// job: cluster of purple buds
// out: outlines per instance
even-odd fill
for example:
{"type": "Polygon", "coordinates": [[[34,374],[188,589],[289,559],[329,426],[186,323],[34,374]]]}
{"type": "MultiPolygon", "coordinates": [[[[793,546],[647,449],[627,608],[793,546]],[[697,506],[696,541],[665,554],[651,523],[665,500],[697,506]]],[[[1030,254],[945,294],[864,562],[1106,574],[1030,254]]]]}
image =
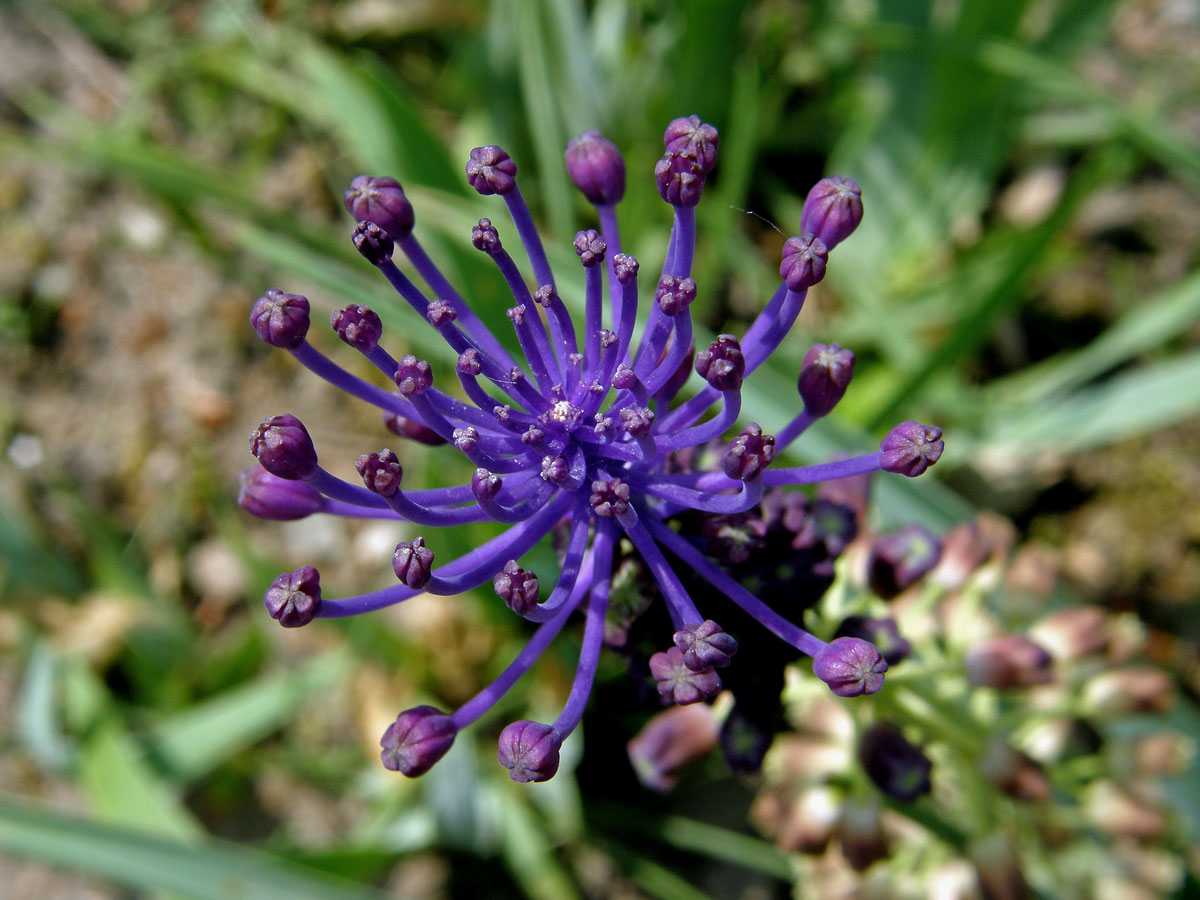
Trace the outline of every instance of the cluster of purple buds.
{"type": "Polygon", "coordinates": [[[882,470],[915,477],[939,459],[943,445],[939,429],[908,421],[891,430],[877,452],[817,466],[774,467],[775,457],[840,400],[853,374],[854,355],[835,344],[814,346],[806,355],[798,384],[802,410],[773,436],[752,422],[733,437],[714,471],[677,472],[669,463],[672,455],[721,440],[740,420],[743,383],[786,338],[812,285],[823,279],[830,251],[853,231],[863,215],[858,186],[847,178],[822,179],[807,196],[800,234],[785,243],[778,289],[741,339],[724,334],[697,352],[693,338],[695,209],[717,156],[718,132],[695,116],[671,122],[654,178],[675,219],[645,327],[636,341],[639,261],[622,251],[616,209],[625,189],[625,163],[614,145],[594,131],[571,141],[565,154],[568,176],[594,206],[600,227],[575,236],[585,292],[583,331],[572,321],[517,183],[517,164],[498,146],[475,148],[465,169],[472,188],[504,201],[533,278],[522,272],[491,219],[479,219],[472,243],[493,262],[513,296],[508,314],[522,358],[516,360],[442,274],[414,234],[414,211],[397,181],[360,175],[345,194],[356,248],[459,356],[448,390],[430,363],[410,354],[397,359],[382,347],[380,317],[363,305],[334,311],[331,327],[391,382],[386,389],[349,373],[308,343],[309,302],[297,295],[271,290],[254,304],[251,321],[261,338],[344,391],[378,407],[393,434],[428,445],[449,444],[477,467],[468,484],[412,490],[403,482],[402,455],[384,448],[357,458],[362,485],[350,484],[323,469],[304,424],[288,414],[268,418],[253,433],[250,447],[262,467],[243,474],[240,503],[265,519],[294,519],[318,512],[439,527],[491,520],[511,525],[504,533],[450,562],[437,559],[437,541],[420,536],[398,543],[393,562],[398,584],[355,597],[323,598],[318,572],[308,565],[276,579],[264,598],[270,614],[287,626],[372,612],[421,594],[453,595],[490,582],[510,610],[540,625],[527,644],[495,681],[451,714],[426,705],[402,712],[382,737],[384,766],[415,777],[446,753],[458,732],[484,714],[526,673],[576,610],[583,609],[586,621],[577,672],[561,715],[551,724],[517,721],[500,734],[499,758],[517,781],[545,781],[557,771],[561,743],[580,723],[601,653],[618,543],[626,538],[655,581],[674,626],[669,645],[649,661],[661,697],[680,705],[705,700],[722,689],[717,670],[733,663],[738,642],[698,609],[673,566],[682,565],[786,642],[814,659],[814,671],[841,697],[879,691],[888,664],[877,647],[857,635],[823,641],[778,613],[704,553],[703,544],[673,530],[667,520],[689,510],[708,516],[736,516],[757,507],[767,489],[809,484],[882,470]],[[519,560],[562,522],[567,533],[560,574],[547,591],[519,560]],[[673,402],[694,368],[703,383],[686,401],[673,402]],[[393,259],[401,253],[412,271],[406,275],[393,259]]]}

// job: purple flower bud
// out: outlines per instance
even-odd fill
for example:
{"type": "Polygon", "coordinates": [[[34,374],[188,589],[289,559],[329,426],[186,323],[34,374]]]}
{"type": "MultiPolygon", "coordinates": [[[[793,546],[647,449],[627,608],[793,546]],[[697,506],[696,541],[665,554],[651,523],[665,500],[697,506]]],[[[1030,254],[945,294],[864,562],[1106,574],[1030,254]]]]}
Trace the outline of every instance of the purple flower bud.
{"type": "Polygon", "coordinates": [[[690,151],[703,171],[707,174],[715,167],[717,155],[718,135],[717,129],[710,125],[702,122],[697,115],[674,119],[668,126],[664,134],[664,145],[668,153],[690,151]]]}
{"type": "Polygon", "coordinates": [[[352,231],[352,240],[356,248],[367,261],[376,266],[382,266],[391,260],[394,250],[394,242],[390,235],[381,227],[372,222],[360,221],[352,231]]]}
{"type": "Polygon", "coordinates": [[[833,176],[821,180],[812,188],[807,196],[802,214],[801,227],[802,231],[813,234],[822,240],[829,251],[851,234],[862,220],[863,210],[860,187],[853,179],[840,176],[833,176]]]}
{"type": "Polygon", "coordinates": [[[531,425],[521,434],[521,440],[526,444],[532,446],[541,443],[545,437],[545,433],[535,425],[531,425]]]}
{"type": "Polygon", "coordinates": [[[1053,678],[1053,658],[1044,648],[1022,635],[1007,634],[993,637],[975,644],[968,649],[964,658],[968,679],[973,685],[1000,688],[1022,687],[1045,683],[1053,678]]]}
{"type": "Polygon", "coordinates": [[[369,353],[377,347],[382,331],[382,324],[378,315],[368,307],[363,305],[350,305],[343,309],[334,310],[330,319],[331,326],[341,340],[363,353],[369,353]]]}
{"type": "Polygon", "coordinates": [[[245,469],[239,476],[238,505],[259,518],[281,521],[297,520],[322,510],[326,502],[319,492],[304,482],[279,478],[259,466],[245,469]]]}
{"type": "Polygon", "coordinates": [[[448,443],[444,438],[424,424],[391,412],[384,412],[383,417],[384,426],[393,433],[399,436],[410,439],[428,446],[438,446],[448,443]]]}
{"type": "Polygon", "coordinates": [[[640,266],[636,258],[628,254],[620,253],[615,255],[613,259],[614,271],[617,279],[620,284],[625,285],[636,279],[640,266]]]}
{"type": "Polygon", "coordinates": [[[915,478],[939,460],[944,448],[941,429],[934,426],[929,426],[910,420],[895,427],[881,442],[881,469],[915,478]]]}
{"type": "Polygon", "coordinates": [[[539,581],[535,574],[520,567],[516,560],[509,560],[500,572],[494,576],[493,584],[496,593],[512,611],[521,616],[527,616],[538,604],[539,581]]]}
{"type": "Polygon", "coordinates": [[[609,481],[595,480],[591,484],[592,491],[589,501],[595,514],[601,517],[611,517],[623,515],[629,510],[630,489],[627,483],[619,478],[613,478],[609,481]]]}
{"type": "Polygon", "coordinates": [[[386,498],[394,495],[400,486],[402,478],[402,467],[396,454],[388,448],[379,452],[360,455],[354,464],[367,489],[386,498]]]}
{"type": "Polygon", "coordinates": [[[653,716],[627,745],[630,762],[639,781],[643,786],[659,792],[668,792],[676,786],[683,768],[707,755],[718,742],[719,728],[716,718],[708,704],[670,707],[653,716]]]}
{"type": "Polygon", "coordinates": [[[456,369],[459,374],[473,377],[479,375],[482,371],[482,365],[479,360],[477,350],[473,348],[468,348],[460,354],[457,364],[456,369]]]}
{"type": "Polygon", "coordinates": [[[473,148],[465,168],[469,183],[480,195],[509,194],[516,186],[517,166],[504,150],[495,145],[473,148]]]}
{"type": "Polygon", "coordinates": [[[817,343],[808,350],[804,357],[798,381],[798,391],[805,405],[806,412],[812,417],[820,417],[828,414],[843,397],[853,376],[855,361],[854,353],[834,343],[828,345],[817,343]]]}
{"type": "Polygon", "coordinates": [[[254,303],[249,321],[262,340],[268,344],[285,349],[295,349],[304,341],[310,325],[310,303],[304,296],[273,289],[268,291],[254,303]]]}
{"type": "Polygon", "coordinates": [[[736,391],[740,389],[745,372],[745,360],[736,336],[722,334],[718,336],[717,340],[711,343],[708,349],[697,353],[695,361],[695,370],[715,389],[723,392],[736,391]]]}
{"type": "Polygon", "coordinates": [[[286,414],[267,418],[252,433],[250,439],[250,449],[263,468],[277,477],[290,480],[304,480],[317,472],[317,455],[312,441],[305,427],[296,417],[286,414]]]}
{"type": "Polygon", "coordinates": [[[434,327],[440,329],[454,322],[457,318],[457,310],[448,302],[441,299],[435,299],[428,304],[427,311],[427,319],[434,327]]]}
{"type": "Polygon", "coordinates": [[[632,366],[623,363],[617,366],[612,379],[612,386],[618,390],[629,390],[634,388],[638,384],[639,380],[632,366]]]}
{"type": "Polygon", "coordinates": [[[599,206],[615,204],[622,199],[625,188],[625,171],[624,160],[615,145],[603,137],[599,131],[588,131],[568,142],[565,157],[567,173],[572,182],[592,204],[599,206]]]}
{"type": "Polygon", "coordinates": [[[543,479],[553,484],[561,484],[569,479],[569,468],[565,459],[561,456],[545,456],[542,461],[540,474],[543,479]]]}
{"type": "Polygon", "coordinates": [[[667,153],[655,166],[654,175],[660,194],[664,200],[674,206],[687,207],[695,207],[700,200],[705,181],[705,173],[689,150],[678,153],[667,153]]]}
{"type": "Polygon", "coordinates": [[[286,627],[299,627],[307,624],[315,618],[319,610],[321,599],[321,593],[319,572],[313,566],[303,566],[290,573],[283,573],[275,579],[264,595],[264,603],[270,616],[286,627]]]}
{"type": "Polygon", "coordinates": [[[394,178],[359,175],[351,181],[350,189],[345,192],[344,201],[347,209],[356,221],[370,221],[384,229],[394,240],[401,240],[411,233],[415,220],[413,208],[407,199],[399,183],[394,178]]]}
{"type": "Polygon", "coordinates": [[[493,256],[500,253],[503,248],[497,230],[488,218],[481,218],[472,230],[472,242],[475,248],[493,256]]]}
{"type": "Polygon", "coordinates": [[[836,638],[846,637],[864,640],[876,646],[889,666],[894,666],[909,656],[911,652],[911,644],[900,635],[896,622],[891,618],[869,618],[861,616],[850,616],[843,620],[835,634],[836,638]]]}
{"type": "Polygon", "coordinates": [[[884,722],[875,722],[862,736],[858,751],[858,758],[868,776],[886,795],[901,802],[909,803],[928,793],[931,789],[930,776],[932,763],[922,750],[908,741],[897,726],[884,722]]]}
{"type": "Polygon", "coordinates": [[[479,434],[477,429],[472,426],[464,426],[466,427],[455,428],[452,433],[453,443],[456,449],[465,454],[473,453],[477,449],[479,440],[479,434]]]}
{"type": "Polygon", "coordinates": [[[688,308],[696,298],[697,290],[695,281],[690,278],[678,278],[672,275],[664,275],[658,284],[655,295],[655,299],[661,311],[666,315],[675,316],[688,308]]]}
{"type": "Polygon", "coordinates": [[[431,368],[428,362],[421,360],[410,354],[402,358],[393,377],[400,392],[404,397],[409,398],[423,394],[432,386],[433,380],[431,368]]]}
{"type": "Polygon", "coordinates": [[[549,284],[541,285],[534,291],[533,296],[534,301],[544,308],[550,307],[557,295],[554,286],[549,284]]]}
{"type": "Polygon", "coordinates": [[[706,669],[727,667],[737,650],[737,641],[712,620],[705,620],[704,622],[688,625],[673,634],[673,640],[676,647],[682,652],[684,664],[693,671],[702,671],[706,669]]]}
{"type": "Polygon", "coordinates": [[[695,671],[685,663],[683,652],[677,647],[672,647],[667,651],[654,654],[649,661],[650,670],[657,683],[658,692],[665,703],[673,702],[678,705],[685,705],[702,701],[717,694],[721,688],[721,679],[711,668],[695,671]]]}
{"type": "Polygon", "coordinates": [[[578,232],[575,238],[574,247],[584,267],[589,268],[603,261],[605,256],[607,245],[602,236],[593,229],[578,232]]]}
{"type": "Polygon", "coordinates": [[[850,697],[876,693],[882,686],[888,665],[877,647],[868,641],[852,637],[835,638],[814,656],[813,671],[837,696],[850,697]]]}
{"type": "Polygon", "coordinates": [[[796,292],[804,290],[820,282],[825,275],[828,253],[826,246],[822,240],[807,232],[801,236],[788,238],[783,249],[780,273],[790,290],[796,292]]]}
{"type": "Polygon", "coordinates": [[[775,452],[775,438],[771,435],[764,435],[760,426],[755,423],[749,423],[731,443],[729,448],[722,458],[722,467],[725,474],[731,479],[748,480],[761,474],[774,458],[775,452]]]}
{"type": "Polygon", "coordinates": [[[393,569],[398,579],[407,586],[416,589],[421,589],[429,581],[434,555],[425,545],[423,537],[417,535],[411,542],[403,541],[397,544],[393,559],[393,569]]]}
{"type": "Polygon", "coordinates": [[[471,481],[472,491],[477,500],[487,503],[494,500],[501,490],[503,483],[501,478],[491,473],[488,469],[480,467],[475,469],[471,481]]]}
{"type": "Polygon", "coordinates": [[[381,739],[381,757],[384,767],[393,771],[398,771],[409,777],[417,777],[424,774],[449,751],[455,739],[457,730],[451,718],[433,706],[420,706],[400,713],[397,718],[386,730],[381,739]]]}
{"type": "Polygon", "coordinates": [[[867,560],[867,572],[868,582],[874,592],[884,599],[892,599],[914,584],[935,567],[940,559],[941,545],[939,539],[921,525],[913,523],[876,540],[872,546],[867,560]]]}
{"type": "Polygon", "coordinates": [[[498,744],[498,758],[501,764],[510,771],[510,778],[518,783],[543,782],[553,777],[559,769],[562,737],[550,725],[524,720],[510,724],[501,733],[498,744]]]}
{"type": "Polygon", "coordinates": [[[622,428],[634,438],[639,439],[649,434],[655,419],[654,412],[649,407],[623,407],[619,412],[619,417],[622,428]]]}

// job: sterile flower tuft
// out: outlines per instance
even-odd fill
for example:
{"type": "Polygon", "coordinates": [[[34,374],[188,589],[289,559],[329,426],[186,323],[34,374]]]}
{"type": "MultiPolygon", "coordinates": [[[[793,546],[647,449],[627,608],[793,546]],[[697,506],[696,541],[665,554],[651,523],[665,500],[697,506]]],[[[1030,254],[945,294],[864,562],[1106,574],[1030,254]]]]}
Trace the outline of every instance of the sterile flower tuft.
{"type": "Polygon", "coordinates": [[[508,291],[506,341],[497,337],[424,249],[402,185],[390,177],[359,175],[345,193],[353,244],[412,310],[412,334],[386,335],[379,314],[359,304],[332,311],[334,333],[378,372],[375,380],[354,375],[310,344],[308,298],[272,289],[255,303],[250,319],[257,335],[339,389],[380,409],[396,449],[365,448],[354,463],[361,481],[346,481],[322,467],[306,426],[289,414],[266,419],[250,437],[260,469],[243,474],[239,503],[255,515],[284,521],[318,513],[409,523],[392,556],[396,583],[356,597],[323,598],[318,571],[309,565],[278,577],[263,597],[271,615],[288,627],[380,610],[424,593],[451,596],[489,583],[506,608],[537,625],[525,646],[493,681],[451,713],[424,705],[402,712],[381,739],[383,765],[411,776],[423,774],[449,750],[457,734],[496,706],[577,612],[584,618],[582,645],[570,694],[554,722],[517,721],[501,731],[498,758],[517,782],[545,781],[558,772],[561,745],[580,724],[604,643],[627,649],[641,688],[676,706],[706,702],[728,681],[737,700],[720,734],[728,756],[744,769],[757,766],[773,731],[771,703],[753,703],[755,692],[779,695],[783,662],[759,679],[762,656],[746,623],[754,620],[783,642],[784,656],[802,651],[834,694],[847,697],[880,691],[889,662],[866,635],[883,634],[898,659],[899,635],[861,624],[827,642],[795,622],[810,601],[793,602],[799,578],[806,597],[832,581],[832,562],[859,530],[862,510],[788,489],[885,471],[916,477],[939,460],[942,431],[910,420],[893,429],[874,452],[815,465],[781,466],[781,457],[815,420],[833,410],[851,382],[855,355],[836,344],[817,344],[804,356],[796,415],[767,429],[743,418],[743,385],[784,341],[799,316],[808,290],[824,278],[833,248],[851,234],[863,215],[860,191],[852,179],[824,178],[808,195],[798,233],[784,243],[778,287],[744,334],[699,338],[690,311],[708,285],[697,284],[695,207],[717,162],[718,133],[695,115],[671,121],[653,177],[673,220],[662,266],[639,285],[641,263],[622,248],[616,208],[625,191],[625,161],[613,143],[592,130],[571,141],[564,156],[568,177],[594,207],[598,226],[577,232],[574,271],[554,273],[520,188],[516,162],[497,145],[474,148],[465,167],[468,184],[491,205],[469,236],[508,291]],[[405,473],[408,440],[466,458],[456,484],[412,485],[405,473]],[[506,530],[457,558],[446,558],[437,529],[484,521],[501,523],[506,530]],[[559,574],[542,582],[532,568],[533,548],[553,533],[561,538],[559,574]],[[640,657],[631,640],[653,598],[667,615],[640,657]],[[569,310],[559,289],[569,278],[582,286],[582,310],[569,310]],[[434,333],[450,347],[451,366],[425,351],[434,333]],[[723,606],[729,631],[697,606],[723,606]],[[397,356],[385,347],[389,337],[403,347],[397,356]]]}

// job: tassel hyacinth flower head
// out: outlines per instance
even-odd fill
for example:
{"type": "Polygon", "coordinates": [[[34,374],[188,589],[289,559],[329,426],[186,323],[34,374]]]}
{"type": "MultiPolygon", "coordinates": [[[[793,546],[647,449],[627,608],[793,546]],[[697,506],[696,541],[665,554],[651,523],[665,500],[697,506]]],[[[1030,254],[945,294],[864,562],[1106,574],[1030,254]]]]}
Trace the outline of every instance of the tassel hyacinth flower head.
{"type": "Polygon", "coordinates": [[[345,194],[356,248],[459,356],[454,372],[441,372],[413,354],[396,359],[381,345],[381,319],[365,305],[334,310],[330,324],[343,341],[365,356],[391,384],[386,389],[349,373],[306,341],[311,309],[305,297],[272,289],[255,303],[250,321],[261,338],[344,391],[379,408],[395,436],[461,453],[477,467],[468,484],[422,490],[404,483],[402,456],[388,448],[362,454],[355,463],[363,484],[350,484],[323,469],[305,425],[289,414],[270,417],[252,433],[250,446],[260,465],[243,473],[240,504],[260,517],[289,520],[317,513],[400,520],[433,529],[491,519],[511,527],[453,561],[438,559],[436,533],[399,542],[392,557],[397,584],[356,597],[325,598],[317,569],[307,565],[276,578],[263,598],[270,614],[286,627],[371,612],[425,593],[454,595],[489,583],[512,612],[538,624],[527,644],[493,682],[452,713],[424,705],[402,712],[381,738],[383,764],[410,776],[422,775],[448,751],[458,732],[482,716],[527,672],[576,610],[586,619],[577,670],[562,713],[551,723],[516,721],[501,732],[498,757],[515,781],[543,781],[556,774],[561,743],[580,723],[601,653],[617,553],[624,539],[651,574],[674,626],[648,664],[664,701],[684,704],[708,700],[722,688],[718,668],[738,664],[736,639],[699,610],[674,567],[682,565],[794,648],[812,657],[814,671],[838,696],[849,697],[879,691],[888,665],[875,645],[857,636],[821,641],[762,601],[706,554],[703,543],[673,529],[667,520],[689,510],[705,516],[735,516],[757,507],[766,488],[805,485],[883,470],[913,477],[937,461],[943,449],[940,429],[909,420],[892,429],[876,452],[820,465],[773,467],[774,458],[841,399],[853,375],[854,355],[836,344],[812,346],[797,378],[801,410],[772,436],[753,422],[734,432],[742,409],[741,385],[789,335],[809,288],[823,278],[830,253],[861,221],[862,203],[857,183],[842,177],[822,179],[807,195],[799,234],[784,243],[778,289],[741,338],[724,334],[696,352],[693,341],[695,209],[717,157],[718,131],[695,116],[671,121],[653,178],[674,214],[669,244],[641,334],[634,337],[639,299],[649,293],[637,259],[622,251],[616,211],[625,189],[625,163],[614,145],[594,131],[569,142],[566,172],[596,209],[600,229],[580,231],[574,240],[586,289],[582,332],[570,316],[517,182],[517,164],[498,146],[475,148],[465,169],[472,188],[504,203],[533,278],[527,281],[490,218],[479,219],[471,242],[492,260],[514,298],[508,313],[521,354],[513,357],[426,254],[414,231],[415,215],[400,185],[391,178],[358,176],[345,194]],[[520,560],[562,522],[567,534],[559,576],[547,591],[520,560]],[[716,442],[734,433],[713,471],[679,471],[675,455],[716,442]],[[686,400],[673,402],[695,370],[703,386],[686,400]],[[423,288],[395,263],[398,249],[423,288]]]}

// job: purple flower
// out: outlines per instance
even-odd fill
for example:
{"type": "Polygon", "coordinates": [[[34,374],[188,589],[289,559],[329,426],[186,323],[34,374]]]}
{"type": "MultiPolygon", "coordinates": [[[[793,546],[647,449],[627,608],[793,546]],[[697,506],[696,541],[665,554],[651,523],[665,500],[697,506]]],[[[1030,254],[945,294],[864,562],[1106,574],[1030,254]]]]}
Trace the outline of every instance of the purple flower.
{"type": "Polygon", "coordinates": [[[290,480],[306,480],[318,470],[315,447],[305,427],[296,417],[287,414],[268,418],[255,429],[250,438],[250,450],[266,471],[280,478],[290,480]]]}
{"type": "Polygon", "coordinates": [[[623,198],[625,187],[625,170],[624,161],[618,149],[597,131],[588,131],[569,141],[565,155],[566,168],[572,182],[593,205],[606,206],[619,202],[623,198]]]}
{"type": "Polygon", "coordinates": [[[450,749],[458,731],[451,718],[433,706],[421,706],[401,712],[395,721],[387,728],[381,739],[381,756],[384,767],[412,777],[424,774],[450,749]]]}
{"type": "Polygon", "coordinates": [[[780,272],[790,290],[797,291],[803,290],[821,281],[825,275],[828,253],[826,246],[821,239],[811,234],[807,234],[790,238],[785,242],[780,272]]]}
{"type": "Polygon", "coordinates": [[[551,725],[525,720],[514,723],[504,728],[499,740],[498,759],[505,768],[509,769],[512,780],[521,783],[547,781],[555,775],[559,767],[562,738],[551,725]]]}
{"type": "MultiPolygon", "coordinates": [[[[713,696],[721,688],[714,666],[734,676],[749,656],[733,658],[738,642],[698,609],[684,582],[723,594],[788,645],[816,658],[817,674],[842,696],[879,690],[886,664],[873,644],[843,637],[829,644],[800,628],[723,564],[750,565],[757,546],[780,545],[828,564],[853,534],[851,518],[810,514],[808,503],[794,491],[806,513],[783,530],[768,524],[762,501],[785,489],[882,470],[915,475],[934,463],[941,451],[940,430],[906,422],[886,438],[878,451],[814,466],[780,467],[777,457],[838,400],[849,382],[853,356],[830,344],[800,378],[804,406],[773,438],[757,423],[742,421],[742,383],[784,342],[801,311],[808,286],[821,279],[830,249],[852,231],[862,213],[851,181],[815,189],[803,213],[802,235],[787,241],[778,289],[742,339],[725,334],[697,352],[690,308],[697,294],[695,205],[717,160],[718,132],[695,116],[674,120],[663,135],[665,156],[653,170],[673,220],[665,259],[652,289],[638,284],[639,261],[622,251],[616,205],[624,192],[624,163],[615,146],[589,131],[571,143],[565,158],[569,177],[595,206],[600,227],[575,236],[579,263],[572,274],[552,270],[516,179],[518,166],[500,147],[472,150],[466,172],[477,193],[506,208],[510,223],[497,225],[502,210],[480,219],[471,237],[512,293],[507,322],[514,331],[516,354],[507,349],[423,249],[405,193],[392,178],[359,176],[345,195],[356,222],[351,239],[415,313],[407,346],[415,349],[436,334],[457,356],[457,364],[434,375],[435,365],[413,354],[396,357],[386,349],[380,319],[366,306],[335,310],[330,324],[380,375],[374,381],[351,374],[308,342],[308,300],[270,291],[254,305],[253,326],[264,340],[352,396],[377,406],[392,434],[465,456],[475,474],[465,483],[432,489],[412,488],[403,479],[404,449],[365,452],[356,463],[363,484],[348,483],[322,468],[305,426],[292,416],[274,416],[254,431],[251,447],[263,470],[243,479],[243,507],[270,519],[321,513],[387,519],[435,530],[427,546],[425,534],[398,543],[393,560],[396,584],[350,598],[321,598],[316,570],[305,567],[276,580],[264,598],[273,614],[288,626],[382,609],[424,592],[452,596],[490,582],[506,607],[539,625],[508,667],[477,695],[449,714],[424,706],[402,714],[383,737],[383,764],[411,776],[425,772],[449,747],[457,732],[486,714],[531,667],[573,614],[583,611],[583,641],[571,694],[553,723],[518,722],[503,731],[499,759],[519,782],[549,779],[558,768],[558,748],[581,722],[605,637],[622,644],[650,597],[660,597],[672,622],[673,646],[649,661],[659,692],[668,701],[693,704],[713,696]],[[487,520],[504,523],[506,530],[462,556],[435,564],[436,529],[487,520]],[[520,564],[553,531],[563,535],[560,572],[551,585],[520,564]],[[584,310],[581,329],[560,298],[559,278],[583,282],[584,310]],[[682,511],[705,523],[702,528],[680,531],[669,525],[682,511]],[[675,397],[690,377],[697,390],[681,403],[675,397]],[[637,334],[639,305],[648,306],[645,327],[637,334]],[[441,378],[457,379],[453,392],[441,389],[441,378]]],[[[771,579],[747,578],[767,591],[771,579]]]]}
{"type": "Polygon", "coordinates": [[[343,309],[334,310],[331,316],[331,326],[341,340],[363,353],[371,353],[376,347],[382,332],[382,325],[379,316],[368,307],[361,305],[351,305],[343,309]]]}
{"type": "Polygon", "coordinates": [[[657,689],[664,702],[682,705],[698,702],[716,695],[722,686],[719,676],[709,667],[694,669],[687,664],[684,653],[677,647],[672,647],[664,653],[656,653],[650,660],[650,670],[657,683],[657,689]]]}
{"type": "Polygon", "coordinates": [[[942,429],[932,426],[926,426],[914,421],[907,421],[895,427],[881,442],[881,468],[886,471],[913,477],[919,476],[930,466],[937,462],[943,451],[942,429]]]}
{"type": "Polygon", "coordinates": [[[355,220],[372,222],[387,232],[394,240],[400,240],[411,234],[415,221],[414,212],[399,183],[394,178],[360,175],[352,180],[350,187],[343,196],[345,206],[355,220]]]}
{"type": "Polygon", "coordinates": [[[264,603],[270,615],[286,627],[298,627],[308,624],[318,613],[321,601],[320,577],[318,572],[313,566],[303,566],[293,572],[280,575],[274,581],[264,596],[264,603]]]}
{"type": "Polygon", "coordinates": [[[815,235],[830,251],[852,233],[861,221],[863,213],[860,187],[853,179],[835,175],[821,180],[811,189],[806,200],[801,225],[803,231],[815,235]]]}
{"type": "Polygon", "coordinates": [[[283,479],[270,473],[261,467],[245,469],[239,476],[239,491],[237,501],[242,508],[261,518],[282,521],[301,519],[323,510],[327,501],[316,489],[301,481],[283,479]]]}
{"type": "Polygon", "coordinates": [[[827,415],[843,397],[852,379],[855,362],[855,355],[836,343],[826,344],[814,344],[805,354],[798,382],[798,390],[809,416],[818,417],[827,415]]]}
{"type": "Polygon", "coordinates": [[[304,341],[310,326],[310,303],[304,296],[272,289],[268,291],[256,301],[252,309],[250,321],[261,339],[270,345],[285,349],[294,349],[304,341]]]}
{"type": "Polygon", "coordinates": [[[815,656],[813,666],[814,672],[837,696],[848,697],[876,693],[882,686],[888,665],[879,649],[872,643],[856,637],[839,637],[826,645],[815,656]]]}

